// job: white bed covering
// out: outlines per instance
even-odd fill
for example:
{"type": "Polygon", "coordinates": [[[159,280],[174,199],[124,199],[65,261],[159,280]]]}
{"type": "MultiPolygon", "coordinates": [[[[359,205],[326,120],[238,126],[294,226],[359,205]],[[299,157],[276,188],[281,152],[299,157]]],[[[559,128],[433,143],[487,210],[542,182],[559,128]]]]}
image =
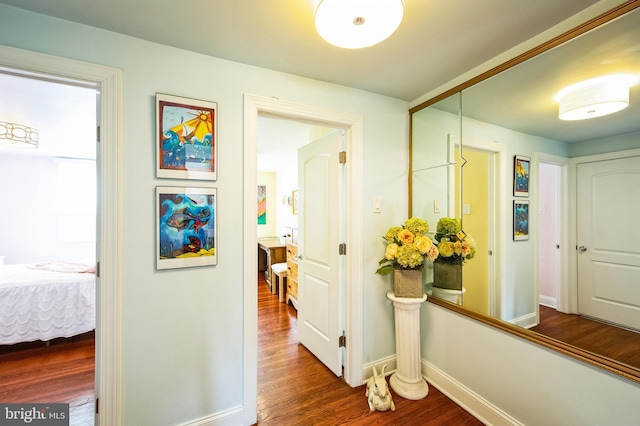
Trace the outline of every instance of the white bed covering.
{"type": "Polygon", "coordinates": [[[35,265],[0,265],[0,344],[10,344],[40,340],[46,341],[59,337],[69,337],[95,329],[95,276],[92,269],[84,265],[76,264],[48,263],[35,265]]]}

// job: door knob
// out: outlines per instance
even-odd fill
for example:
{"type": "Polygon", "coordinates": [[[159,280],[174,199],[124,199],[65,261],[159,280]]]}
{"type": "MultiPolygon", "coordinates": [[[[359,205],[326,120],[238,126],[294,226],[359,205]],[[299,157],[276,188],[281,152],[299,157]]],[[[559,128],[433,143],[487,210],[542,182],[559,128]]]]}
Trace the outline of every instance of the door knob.
{"type": "Polygon", "coordinates": [[[587,247],[585,246],[580,246],[578,249],[580,253],[583,253],[587,251],[587,247]]]}
{"type": "Polygon", "coordinates": [[[297,260],[295,261],[302,259],[302,256],[298,254],[294,255],[294,260],[297,260]]]}

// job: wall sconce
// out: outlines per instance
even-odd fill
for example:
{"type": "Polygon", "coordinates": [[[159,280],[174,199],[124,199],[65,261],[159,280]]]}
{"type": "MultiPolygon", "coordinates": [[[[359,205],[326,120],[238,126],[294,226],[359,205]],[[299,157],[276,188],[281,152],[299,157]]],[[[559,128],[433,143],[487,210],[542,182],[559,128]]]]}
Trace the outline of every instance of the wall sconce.
{"type": "Polygon", "coordinates": [[[8,122],[0,121],[0,144],[17,147],[34,148],[38,148],[39,131],[34,128],[20,124],[8,122]]]}
{"type": "Polygon", "coordinates": [[[626,108],[629,104],[629,88],[637,82],[637,77],[630,75],[612,75],[583,81],[567,87],[557,94],[554,99],[559,103],[559,119],[564,120],[580,120],[598,117],[614,113],[626,108]]]}
{"type": "Polygon", "coordinates": [[[386,39],[398,28],[403,17],[404,0],[316,0],[315,15],[315,22],[316,28],[321,37],[331,44],[343,48],[354,49],[372,46],[386,39]]]}

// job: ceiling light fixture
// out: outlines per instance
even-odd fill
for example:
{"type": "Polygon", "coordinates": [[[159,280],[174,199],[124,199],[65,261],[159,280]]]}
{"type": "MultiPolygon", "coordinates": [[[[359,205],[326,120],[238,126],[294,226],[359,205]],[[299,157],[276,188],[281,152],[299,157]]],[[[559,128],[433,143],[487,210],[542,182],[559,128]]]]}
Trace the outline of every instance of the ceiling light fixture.
{"type": "Polygon", "coordinates": [[[554,99],[559,103],[559,119],[568,121],[594,118],[614,113],[626,108],[629,104],[629,88],[637,82],[638,77],[630,75],[610,75],[580,82],[567,87],[557,94],[554,99]]]}
{"type": "Polygon", "coordinates": [[[386,39],[398,28],[403,17],[403,0],[316,0],[315,15],[316,28],[321,37],[331,44],[343,48],[354,49],[372,46],[386,39]]]}
{"type": "Polygon", "coordinates": [[[39,131],[34,128],[20,124],[8,122],[0,121],[0,144],[17,147],[36,148],[38,147],[39,131]]]}

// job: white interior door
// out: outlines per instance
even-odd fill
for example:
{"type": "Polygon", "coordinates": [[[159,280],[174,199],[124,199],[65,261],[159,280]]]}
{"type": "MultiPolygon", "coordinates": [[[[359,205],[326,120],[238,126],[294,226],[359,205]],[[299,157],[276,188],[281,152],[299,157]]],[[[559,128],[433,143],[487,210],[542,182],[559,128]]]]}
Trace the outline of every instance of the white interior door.
{"type": "Polygon", "coordinates": [[[589,163],[579,164],[577,168],[578,195],[577,199],[578,265],[578,307],[579,313],[640,330],[640,239],[640,228],[637,215],[640,208],[640,198],[637,193],[640,186],[640,157],[630,157],[589,163]]]}
{"type": "Polygon", "coordinates": [[[342,310],[340,309],[342,265],[339,249],[341,230],[341,214],[343,210],[341,192],[341,165],[339,161],[339,154],[342,144],[342,136],[340,131],[335,131],[301,148],[298,153],[298,200],[299,204],[298,217],[298,225],[300,229],[298,247],[298,336],[302,344],[308,349],[337,376],[342,376],[341,348],[339,348],[339,339],[342,329],[342,310]]]}

